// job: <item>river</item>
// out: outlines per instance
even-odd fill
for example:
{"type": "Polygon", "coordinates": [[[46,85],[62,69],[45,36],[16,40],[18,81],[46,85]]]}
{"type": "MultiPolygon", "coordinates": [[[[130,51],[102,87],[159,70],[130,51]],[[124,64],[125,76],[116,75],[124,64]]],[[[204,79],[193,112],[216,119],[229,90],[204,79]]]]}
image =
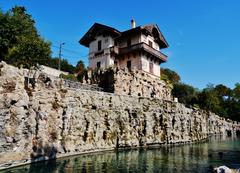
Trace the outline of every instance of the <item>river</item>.
{"type": "Polygon", "coordinates": [[[218,166],[225,165],[231,168],[240,168],[240,138],[229,138],[223,139],[214,137],[205,142],[203,142],[196,144],[191,144],[179,146],[165,147],[146,149],[127,150],[116,152],[106,152],[86,155],[82,155],[59,159],[55,161],[44,162],[13,168],[1,172],[4,173],[79,173],[90,173],[94,172],[103,173],[126,173],[124,172],[139,173],[143,172],[152,173],[207,173],[210,166],[218,166]]]}

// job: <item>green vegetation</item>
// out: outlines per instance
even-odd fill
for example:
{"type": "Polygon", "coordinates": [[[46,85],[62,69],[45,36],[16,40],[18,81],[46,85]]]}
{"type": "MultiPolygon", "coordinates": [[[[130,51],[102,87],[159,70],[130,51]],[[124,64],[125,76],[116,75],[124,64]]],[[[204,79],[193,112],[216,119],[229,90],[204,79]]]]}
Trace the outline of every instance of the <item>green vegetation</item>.
{"type": "Polygon", "coordinates": [[[73,74],[69,74],[65,75],[66,74],[61,74],[60,76],[61,78],[73,81],[78,81],[77,77],[73,74]]]}
{"type": "MultiPolygon", "coordinates": [[[[42,65],[46,65],[58,69],[58,58],[51,58],[51,46],[50,42],[44,40],[39,34],[35,26],[35,22],[32,18],[32,16],[26,13],[25,7],[16,6],[10,10],[5,13],[0,10],[0,60],[4,60],[9,64],[19,67],[29,68],[33,66],[37,66],[38,64],[42,65]]],[[[73,65],[69,64],[67,60],[63,59],[61,62],[61,70],[66,71],[70,73],[75,73],[75,68],[73,65]]]]}
{"type": "Polygon", "coordinates": [[[240,83],[237,83],[233,89],[229,88],[228,87],[221,84],[215,86],[212,84],[207,85],[207,87],[202,90],[201,91],[187,84],[180,82],[180,78],[178,74],[175,72],[171,70],[167,69],[162,69],[161,72],[164,79],[167,79],[168,82],[172,83],[173,87],[172,94],[173,96],[178,98],[179,102],[187,105],[188,106],[194,107],[198,107],[202,109],[211,111],[217,114],[226,118],[229,118],[233,120],[240,121],[240,83]]]}
{"type": "Polygon", "coordinates": [[[77,62],[75,73],[77,74],[77,77],[78,81],[83,82],[83,78],[87,75],[87,69],[86,69],[83,61],[81,59],[79,62],[78,60],[78,64],[77,62]]]}
{"type": "MultiPolygon", "coordinates": [[[[75,73],[76,67],[68,63],[69,62],[65,59],[61,59],[61,69],[62,71],[69,72],[71,74],[75,73]]],[[[43,65],[46,65],[53,68],[58,69],[59,63],[59,58],[51,58],[48,63],[47,61],[46,64],[43,65]]]]}
{"type": "Polygon", "coordinates": [[[7,62],[7,63],[12,64],[16,66],[22,66],[28,68],[35,66],[39,63],[40,64],[45,64],[49,61],[51,52],[50,43],[41,38],[38,33],[34,25],[35,23],[31,16],[26,13],[26,9],[23,7],[14,7],[9,11],[4,14],[1,10],[0,13],[0,58],[7,62]]]}
{"type": "Polygon", "coordinates": [[[169,83],[169,82],[173,84],[176,83],[178,83],[181,79],[179,75],[174,71],[171,70],[167,68],[161,68],[161,79],[169,83]]]}

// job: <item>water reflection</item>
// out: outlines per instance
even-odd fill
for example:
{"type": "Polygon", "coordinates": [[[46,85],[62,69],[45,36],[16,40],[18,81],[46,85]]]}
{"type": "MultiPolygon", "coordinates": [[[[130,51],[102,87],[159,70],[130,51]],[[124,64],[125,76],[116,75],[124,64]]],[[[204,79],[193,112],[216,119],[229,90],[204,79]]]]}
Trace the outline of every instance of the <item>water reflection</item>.
{"type": "Polygon", "coordinates": [[[240,167],[239,163],[240,159],[240,140],[231,138],[224,140],[220,139],[212,139],[208,142],[191,145],[168,147],[164,147],[152,149],[144,149],[115,152],[100,153],[100,154],[83,155],[79,156],[66,158],[55,161],[38,163],[9,170],[2,172],[7,173],[23,173],[27,172],[32,173],[80,173],[105,172],[109,173],[124,172],[136,172],[140,173],[142,172],[155,173],[159,172],[166,173],[197,173],[208,172],[208,167],[211,165],[215,166],[224,165],[234,168],[240,167]]]}

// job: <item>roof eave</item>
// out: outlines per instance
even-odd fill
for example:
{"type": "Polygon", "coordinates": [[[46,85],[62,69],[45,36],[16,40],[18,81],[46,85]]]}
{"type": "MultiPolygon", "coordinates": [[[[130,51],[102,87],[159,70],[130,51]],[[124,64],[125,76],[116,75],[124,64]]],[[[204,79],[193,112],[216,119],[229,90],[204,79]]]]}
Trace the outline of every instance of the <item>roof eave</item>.
{"type": "Polygon", "coordinates": [[[89,47],[90,42],[95,39],[91,37],[91,32],[95,29],[93,28],[99,27],[109,31],[109,33],[116,36],[116,37],[120,35],[122,33],[114,28],[104,25],[98,23],[94,23],[92,26],[79,41],[80,44],[85,46],[88,47],[89,47]]]}

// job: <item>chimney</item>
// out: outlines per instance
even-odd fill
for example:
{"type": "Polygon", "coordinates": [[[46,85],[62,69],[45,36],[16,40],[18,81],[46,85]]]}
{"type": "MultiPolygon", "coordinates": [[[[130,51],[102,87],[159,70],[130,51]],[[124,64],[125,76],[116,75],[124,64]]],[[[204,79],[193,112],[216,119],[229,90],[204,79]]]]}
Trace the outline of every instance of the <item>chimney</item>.
{"type": "Polygon", "coordinates": [[[134,19],[132,19],[131,22],[131,28],[135,28],[136,27],[136,23],[134,19]]]}

